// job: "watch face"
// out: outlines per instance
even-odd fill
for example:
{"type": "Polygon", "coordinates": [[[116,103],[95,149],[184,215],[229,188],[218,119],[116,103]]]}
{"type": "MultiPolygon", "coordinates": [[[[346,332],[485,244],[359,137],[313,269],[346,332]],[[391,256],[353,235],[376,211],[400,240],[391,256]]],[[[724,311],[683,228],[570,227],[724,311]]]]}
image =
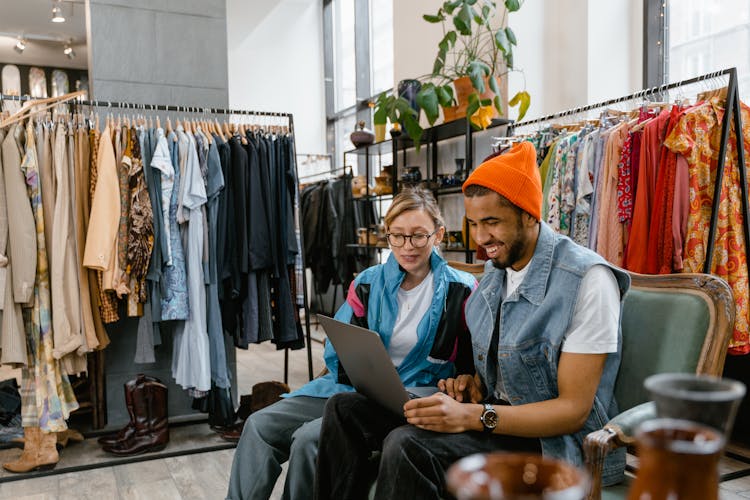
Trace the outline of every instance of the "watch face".
{"type": "Polygon", "coordinates": [[[498,419],[497,418],[497,414],[494,409],[490,408],[486,408],[481,419],[483,423],[486,428],[493,429],[496,427],[498,419]]]}

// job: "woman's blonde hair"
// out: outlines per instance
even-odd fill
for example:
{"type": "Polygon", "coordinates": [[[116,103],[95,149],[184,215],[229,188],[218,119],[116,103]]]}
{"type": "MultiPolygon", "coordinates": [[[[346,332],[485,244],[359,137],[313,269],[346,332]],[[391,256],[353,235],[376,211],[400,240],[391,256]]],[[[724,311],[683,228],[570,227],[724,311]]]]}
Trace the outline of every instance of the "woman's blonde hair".
{"type": "Polygon", "coordinates": [[[395,196],[384,218],[386,230],[389,229],[394,219],[405,212],[413,210],[422,210],[431,217],[435,225],[435,229],[438,229],[444,225],[444,221],[439,207],[431,192],[421,187],[416,187],[405,189],[395,196]]]}

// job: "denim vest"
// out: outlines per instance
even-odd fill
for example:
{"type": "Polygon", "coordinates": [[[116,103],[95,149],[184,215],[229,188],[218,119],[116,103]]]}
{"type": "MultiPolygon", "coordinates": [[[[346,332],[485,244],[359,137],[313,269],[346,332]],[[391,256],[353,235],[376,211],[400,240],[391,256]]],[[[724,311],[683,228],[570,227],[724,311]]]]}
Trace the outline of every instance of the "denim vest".
{"type": "MultiPolygon", "coordinates": [[[[472,339],[475,367],[490,395],[497,382],[497,372],[488,366],[486,359],[496,319],[496,314],[500,314],[499,329],[498,364],[511,405],[520,405],[552,399],[558,397],[557,368],[564,336],[571,322],[581,281],[587,270],[596,264],[606,265],[612,269],[620,288],[622,309],[622,298],[630,285],[629,276],[621,270],[611,266],[599,255],[554,232],[548,225],[542,222],[537,242],[528,273],[517,289],[501,304],[505,270],[495,269],[490,261],[486,264],[484,276],[476,290],[467,301],[466,316],[472,339]]],[[[613,390],[620,362],[622,341],[621,332],[618,327],[618,352],[608,355],[591,412],[582,429],[574,434],[541,438],[543,454],[580,466],[584,463],[582,445],[584,437],[590,432],[600,429],[618,413],[613,390]]],[[[608,485],[622,480],[625,463],[625,453],[622,449],[608,456],[603,471],[603,484],[608,485]]]]}

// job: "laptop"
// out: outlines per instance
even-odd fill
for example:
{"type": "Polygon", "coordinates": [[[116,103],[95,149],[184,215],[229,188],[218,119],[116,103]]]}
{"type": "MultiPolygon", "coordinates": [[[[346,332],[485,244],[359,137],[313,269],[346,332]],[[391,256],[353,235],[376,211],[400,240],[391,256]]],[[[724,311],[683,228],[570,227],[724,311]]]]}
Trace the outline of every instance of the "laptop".
{"type": "Polygon", "coordinates": [[[375,332],[349,323],[345,323],[323,315],[317,316],[334,348],[352,384],[357,391],[399,415],[403,415],[403,404],[410,399],[428,396],[438,391],[438,387],[418,387],[406,389],[403,384],[380,336],[375,332]]]}

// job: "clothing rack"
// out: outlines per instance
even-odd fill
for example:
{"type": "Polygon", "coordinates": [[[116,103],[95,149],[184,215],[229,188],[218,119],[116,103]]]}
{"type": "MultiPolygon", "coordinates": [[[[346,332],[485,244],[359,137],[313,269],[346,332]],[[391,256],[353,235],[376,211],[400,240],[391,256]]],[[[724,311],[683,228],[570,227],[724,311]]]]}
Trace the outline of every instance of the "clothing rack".
{"type": "MultiPolygon", "coordinates": [[[[702,272],[710,274],[712,264],[716,230],[718,219],[718,209],[725,164],[726,152],[730,128],[733,122],[738,143],[742,144],[742,132],[740,102],[737,81],[737,69],[733,67],[673,83],[665,84],[646,89],[624,96],[555,113],[539,118],[509,125],[509,137],[516,128],[547,122],[555,119],[579,114],[620,103],[661,93],[689,85],[728,76],[728,83],[724,117],[722,123],[722,131],[714,191],[713,205],[709,231],[708,245],[706,251],[707,256],[702,272]]],[[[743,147],[737,148],[742,206],[742,214],[744,225],[744,235],[746,252],[750,249],[750,223],[748,202],[746,166],[743,147]]],[[[750,274],[750,258],[747,263],[749,276],[750,274]]]]}
{"type": "MultiPolygon", "coordinates": [[[[288,119],[289,134],[294,134],[293,113],[249,110],[192,106],[135,103],[131,102],[96,100],[86,100],[78,99],[68,103],[75,106],[84,107],[92,107],[133,111],[157,111],[183,113],[204,114],[239,115],[288,119]]],[[[303,284],[303,307],[305,311],[305,335],[309,380],[313,379],[313,369],[310,326],[308,307],[307,285],[306,274],[303,270],[302,276],[303,284]]],[[[0,103],[5,100],[12,101],[32,101],[38,99],[27,95],[19,96],[0,94],[0,103]]],[[[288,348],[285,348],[284,367],[284,382],[288,383],[289,362],[288,357],[288,348]]],[[[302,266],[305,270],[304,242],[302,233],[300,230],[300,238],[302,266]]],[[[295,175],[299,180],[296,157],[296,143],[292,140],[295,175]]],[[[300,227],[302,220],[297,220],[300,227]]]]}
{"type": "Polygon", "coordinates": [[[350,166],[345,166],[343,167],[338,167],[323,171],[298,177],[298,180],[310,178],[320,176],[326,175],[330,175],[341,171],[345,173],[348,168],[349,173],[353,175],[353,168],[350,166]]]}
{"type": "MultiPolygon", "coordinates": [[[[718,219],[718,210],[723,180],[730,129],[733,124],[736,136],[741,203],[743,223],[745,251],[750,251],[750,209],[748,199],[746,164],[742,133],[742,120],[738,84],[737,69],[733,67],[673,83],[666,84],[646,89],[624,96],[555,113],[535,119],[509,125],[507,136],[512,136],[515,129],[579,114],[620,103],[663,93],[669,90],[721,78],[728,77],[724,116],[723,116],[716,174],[714,185],[714,194],[703,273],[711,273],[718,219]]],[[[746,383],[750,383],[750,367],[743,366],[734,372],[729,372],[732,378],[738,378],[746,383]]],[[[734,479],[750,475],[750,468],[722,475],[721,481],[734,479]]],[[[740,453],[726,451],[727,456],[745,463],[750,463],[750,458],[740,453]]],[[[746,263],[750,275],[750,258],[746,263]]],[[[729,364],[734,365],[733,358],[729,364]]]]}

